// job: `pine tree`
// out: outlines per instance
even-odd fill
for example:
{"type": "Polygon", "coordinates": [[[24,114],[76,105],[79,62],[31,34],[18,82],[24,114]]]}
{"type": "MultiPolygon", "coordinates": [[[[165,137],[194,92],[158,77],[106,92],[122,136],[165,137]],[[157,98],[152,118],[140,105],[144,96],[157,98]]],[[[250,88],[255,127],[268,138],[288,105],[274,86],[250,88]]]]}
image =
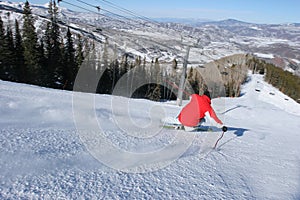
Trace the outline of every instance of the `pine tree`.
{"type": "Polygon", "coordinates": [[[0,79],[4,79],[5,77],[5,70],[3,61],[5,57],[4,56],[4,38],[5,32],[3,22],[1,16],[0,17],[0,79]]]}
{"type": "MultiPolygon", "coordinates": [[[[1,16],[0,17],[0,42],[4,42],[3,41],[5,32],[3,22],[1,16]]],[[[2,44],[4,43],[0,43],[2,44]]],[[[1,47],[3,45],[0,46],[1,47]]]]}
{"type": "Polygon", "coordinates": [[[42,39],[40,39],[40,43],[38,47],[38,55],[39,61],[38,59],[39,64],[41,67],[40,72],[40,76],[39,85],[43,86],[47,86],[47,66],[45,54],[44,43],[42,39]]]}
{"type": "MultiPolygon", "coordinates": [[[[51,31],[50,22],[48,22],[47,25],[44,38],[45,40],[45,54],[46,60],[45,65],[43,68],[43,74],[44,86],[49,87],[53,86],[54,78],[55,74],[55,70],[56,66],[55,67],[53,63],[51,63],[53,59],[52,44],[53,43],[51,39],[51,31]]],[[[49,6],[51,5],[50,3],[49,6]]]]}
{"type": "Polygon", "coordinates": [[[19,82],[25,82],[25,77],[27,77],[27,70],[25,64],[24,54],[24,50],[22,38],[19,28],[19,24],[17,20],[15,20],[15,48],[14,46],[15,52],[15,57],[16,75],[16,80],[19,82]]]}
{"type": "Polygon", "coordinates": [[[49,1],[48,10],[48,15],[50,19],[50,21],[53,21],[53,1],[51,0],[49,1]]]}
{"type": "Polygon", "coordinates": [[[23,16],[24,20],[23,27],[23,39],[24,53],[25,65],[26,65],[28,69],[28,73],[27,77],[24,77],[24,80],[26,80],[26,82],[33,83],[37,84],[38,83],[40,68],[38,60],[38,40],[34,25],[34,19],[32,15],[31,9],[28,1],[26,1],[25,4],[23,11],[23,16]]]}
{"type": "Polygon", "coordinates": [[[78,66],[79,68],[84,60],[83,49],[83,42],[81,37],[82,36],[78,34],[78,42],[76,50],[76,62],[78,66]]]}
{"type": "Polygon", "coordinates": [[[6,80],[12,81],[16,81],[16,75],[15,64],[14,60],[15,56],[14,45],[13,34],[10,26],[8,25],[4,36],[3,49],[3,53],[2,55],[4,56],[2,62],[2,63],[4,67],[5,74],[3,78],[6,80]]]}
{"type": "Polygon", "coordinates": [[[75,52],[72,35],[69,28],[68,27],[66,38],[67,36],[67,40],[64,49],[64,60],[63,77],[62,81],[65,85],[64,86],[65,88],[70,90],[74,87],[73,86],[78,69],[77,63],[75,61],[75,52]]]}
{"type": "Polygon", "coordinates": [[[47,65],[45,70],[47,73],[46,72],[47,77],[46,78],[47,86],[57,88],[62,88],[62,73],[63,69],[62,60],[62,53],[60,35],[60,29],[59,29],[57,17],[58,13],[58,9],[56,5],[55,1],[50,0],[49,4],[48,13],[50,17],[50,22],[48,22],[46,29],[45,36],[47,65]]]}

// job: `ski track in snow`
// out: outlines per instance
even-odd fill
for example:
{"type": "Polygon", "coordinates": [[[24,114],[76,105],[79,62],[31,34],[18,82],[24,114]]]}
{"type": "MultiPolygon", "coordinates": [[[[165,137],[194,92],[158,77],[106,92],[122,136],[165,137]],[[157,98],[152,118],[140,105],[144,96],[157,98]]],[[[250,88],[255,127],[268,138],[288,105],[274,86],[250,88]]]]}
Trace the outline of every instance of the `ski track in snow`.
{"type": "MultiPolygon", "coordinates": [[[[192,134],[194,138],[187,150],[177,159],[165,167],[148,173],[127,173],[123,171],[113,169],[101,163],[90,154],[77,132],[73,118],[72,103],[72,92],[61,91],[14,83],[0,81],[0,113],[0,199],[162,199],[300,199],[300,137],[299,133],[300,125],[300,106],[296,103],[263,81],[262,75],[249,75],[251,79],[243,86],[243,95],[238,98],[222,98],[213,100],[213,106],[218,114],[229,128],[223,139],[219,143],[216,150],[211,150],[217,132],[186,133],[163,129],[155,133],[144,129],[140,132],[129,124],[122,124],[123,128],[133,132],[129,135],[116,125],[116,119],[126,120],[127,113],[118,106],[112,110],[111,95],[95,95],[95,113],[105,135],[113,144],[127,151],[143,153],[160,149],[172,144],[169,149],[175,152],[185,143],[184,139],[192,134]],[[176,133],[185,134],[180,140],[172,145],[176,133]],[[259,86],[260,92],[256,91],[259,86]]],[[[150,114],[153,106],[160,106],[164,108],[167,116],[176,116],[180,109],[173,102],[157,103],[144,100],[128,100],[130,105],[130,115],[139,127],[147,126],[151,121],[156,124],[160,116],[155,112],[150,114]]],[[[159,163],[172,159],[170,152],[147,162],[159,163]]],[[[127,101],[124,97],[114,97],[117,103],[127,101]]],[[[83,116],[86,120],[90,120],[89,116],[83,116]]],[[[116,155],[106,155],[114,159],[116,155]]]]}

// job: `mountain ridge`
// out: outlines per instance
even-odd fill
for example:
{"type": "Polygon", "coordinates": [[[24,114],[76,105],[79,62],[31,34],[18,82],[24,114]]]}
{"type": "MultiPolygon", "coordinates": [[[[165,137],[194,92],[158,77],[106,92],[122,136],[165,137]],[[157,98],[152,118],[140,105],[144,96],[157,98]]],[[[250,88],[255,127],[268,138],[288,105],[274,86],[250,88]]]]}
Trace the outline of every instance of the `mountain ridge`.
{"type": "MultiPolygon", "coordinates": [[[[98,49],[104,49],[100,46],[107,40],[111,49],[110,52],[113,53],[113,46],[117,47],[120,55],[128,53],[138,56],[145,57],[148,62],[150,62],[157,58],[162,62],[171,62],[176,58],[180,64],[185,56],[186,46],[192,46],[191,52],[189,58],[189,63],[193,66],[198,66],[223,57],[241,53],[261,55],[271,55],[269,57],[282,59],[284,64],[279,67],[289,70],[295,74],[300,76],[300,53],[296,50],[300,48],[300,27],[298,23],[278,24],[258,24],[240,21],[235,19],[231,19],[216,21],[201,22],[196,25],[189,25],[181,23],[167,22],[157,24],[157,21],[144,21],[140,19],[132,20],[128,18],[124,18],[101,15],[93,13],[73,11],[59,6],[61,26],[70,27],[73,32],[81,33],[85,35],[89,38],[99,42],[98,49]]],[[[42,21],[47,19],[46,5],[39,5],[31,4],[32,11],[38,21],[36,25],[39,32],[43,32],[42,21]]],[[[7,20],[6,12],[17,13],[21,13],[21,7],[24,3],[10,3],[6,1],[1,1],[0,4],[2,19],[7,20]]],[[[271,62],[278,63],[269,58],[261,57],[271,62]]],[[[16,18],[22,20],[21,14],[16,18]]],[[[15,16],[11,15],[11,19],[15,16]]]]}

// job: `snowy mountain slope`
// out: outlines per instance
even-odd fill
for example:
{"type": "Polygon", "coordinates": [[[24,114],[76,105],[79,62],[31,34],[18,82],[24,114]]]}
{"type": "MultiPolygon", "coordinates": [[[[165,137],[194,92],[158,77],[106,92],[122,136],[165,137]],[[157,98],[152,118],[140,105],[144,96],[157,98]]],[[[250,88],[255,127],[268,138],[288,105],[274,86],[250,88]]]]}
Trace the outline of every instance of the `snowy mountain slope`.
{"type": "MultiPolygon", "coordinates": [[[[105,42],[106,37],[111,49],[117,47],[119,56],[121,56],[125,53],[130,53],[137,56],[145,57],[149,62],[156,58],[163,62],[170,62],[175,58],[182,63],[188,45],[193,46],[190,53],[189,62],[195,65],[202,65],[206,63],[223,57],[241,53],[258,53],[258,55],[269,54],[274,57],[278,57],[284,59],[284,66],[280,66],[289,70],[291,64],[295,74],[300,74],[300,57],[298,49],[300,48],[299,37],[300,39],[300,26],[296,24],[260,24],[246,23],[231,19],[218,22],[202,22],[195,25],[188,25],[181,23],[161,23],[129,19],[109,15],[87,12],[76,12],[59,6],[60,20],[60,24],[70,26],[72,31],[76,33],[80,32],[86,36],[99,42],[105,42]]],[[[24,3],[12,3],[5,1],[0,1],[0,13],[4,21],[8,22],[10,18],[12,25],[14,18],[21,20],[21,9],[24,3]],[[7,16],[7,12],[11,12],[10,17],[7,16]]],[[[47,5],[31,5],[33,13],[36,15],[36,25],[38,33],[43,33],[45,26],[43,22],[47,17],[47,5]]],[[[110,54],[114,54],[113,49],[110,54]]]]}
{"type": "Polygon", "coordinates": [[[160,128],[160,119],[163,115],[174,116],[181,110],[172,102],[160,103],[144,100],[105,95],[95,95],[55,90],[20,84],[0,81],[0,113],[0,199],[30,198],[73,199],[103,199],[213,199],[300,199],[300,161],[299,132],[300,106],[263,81],[261,76],[252,74],[243,89],[243,95],[239,98],[221,98],[213,100],[213,105],[217,113],[230,129],[219,143],[217,150],[210,150],[221,132],[211,132],[191,133],[160,128]],[[88,102],[77,104],[81,100],[92,100],[92,107],[88,102]],[[95,122],[100,129],[92,129],[95,122]],[[104,136],[106,140],[99,140],[100,136],[104,136]],[[86,125],[86,130],[80,129],[86,125]],[[255,91],[259,88],[260,92],[255,91]]]}

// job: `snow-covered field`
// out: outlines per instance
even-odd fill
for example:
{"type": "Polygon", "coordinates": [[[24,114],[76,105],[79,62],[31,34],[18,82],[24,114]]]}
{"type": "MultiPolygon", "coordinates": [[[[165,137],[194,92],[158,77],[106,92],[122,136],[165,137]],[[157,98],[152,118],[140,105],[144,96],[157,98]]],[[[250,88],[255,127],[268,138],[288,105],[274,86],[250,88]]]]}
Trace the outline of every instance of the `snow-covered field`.
{"type": "Polygon", "coordinates": [[[213,105],[217,113],[229,128],[215,151],[211,148],[220,134],[220,131],[192,133],[165,129],[161,129],[159,120],[163,115],[174,116],[181,110],[172,102],[160,103],[107,95],[95,95],[55,90],[26,85],[0,81],[0,199],[300,199],[300,105],[295,102],[264,82],[260,75],[250,75],[248,83],[244,86],[242,96],[238,98],[221,98],[213,100],[213,105]],[[80,102],[87,96],[92,97],[93,106],[85,105],[91,102],[80,102]]]}

